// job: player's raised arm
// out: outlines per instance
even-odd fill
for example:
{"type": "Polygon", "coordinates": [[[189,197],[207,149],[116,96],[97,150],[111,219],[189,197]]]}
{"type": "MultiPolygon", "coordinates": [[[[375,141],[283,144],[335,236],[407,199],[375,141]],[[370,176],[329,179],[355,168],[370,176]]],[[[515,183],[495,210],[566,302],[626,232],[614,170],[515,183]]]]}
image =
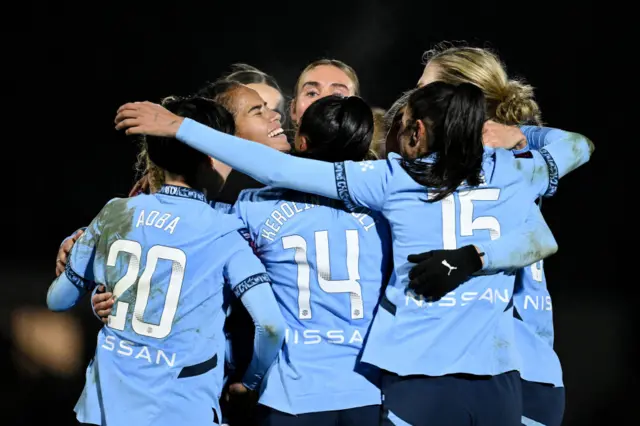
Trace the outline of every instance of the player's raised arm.
{"type": "Polygon", "coordinates": [[[58,276],[52,283],[49,288],[47,295],[47,305],[50,310],[55,311],[64,311],[69,309],[75,305],[80,298],[95,288],[93,265],[96,251],[96,245],[101,233],[101,220],[104,208],[85,230],[81,237],[76,241],[72,248],[63,273],[58,276]]]}
{"type": "Polygon", "coordinates": [[[389,167],[384,160],[377,161],[372,168],[372,162],[358,162],[332,163],[301,158],[285,154],[253,142],[220,132],[189,119],[184,119],[167,111],[159,105],[144,102],[123,105],[119,110],[116,120],[116,129],[126,129],[126,134],[143,134],[174,137],[192,147],[269,186],[282,187],[336,199],[341,199],[348,204],[356,204],[376,210],[384,200],[387,177],[389,173],[389,167]],[[350,169],[356,172],[350,174],[350,169]]]}
{"type": "Polygon", "coordinates": [[[285,326],[285,321],[270,286],[271,282],[261,262],[254,254],[249,244],[239,232],[224,237],[229,239],[231,255],[226,263],[224,273],[234,293],[242,302],[253,319],[255,326],[254,353],[250,364],[243,379],[243,385],[252,390],[256,388],[276,358],[284,340],[285,326]]]}
{"type": "Polygon", "coordinates": [[[473,274],[479,271],[493,272],[503,270],[513,270],[528,266],[553,254],[557,251],[558,245],[550,229],[536,205],[532,204],[524,226],[516,232],[510,233],[487,243],[479,243],[474,246],[466,246],[453,250],[436,250],[408,256],[408,261],[416,264],[409,273],[410,280],[410,288],[420,295],[437,299],[454,290],[473,274]],[[441,266],[443,262],[458,266],[452,273],[441,266]]]}
{"type": "Polygon", "coordinates": [[[507,234],[490,242],[478,245],[479,250],[485,253],[482,270],[487,271],[518,269],[529,265],[545,258],[557,252],[558,246],[553,234],[536,205],[532,204],[524,226],[516,232],[507,234]]]}
{"type": "Polygon", "coordinates": [[[528,147],[539,152],[543,157],[547,164],[549,176],[549,187],[544,196],[550,196],[554,195],[557,189],[558,179],[564,176],[589,161],[590,157],[594,150],[594,144],[587,138],[579,134],[558,129],[544,127],[528,126],[522,126],[521,128],[527,139],[528,147]]]}

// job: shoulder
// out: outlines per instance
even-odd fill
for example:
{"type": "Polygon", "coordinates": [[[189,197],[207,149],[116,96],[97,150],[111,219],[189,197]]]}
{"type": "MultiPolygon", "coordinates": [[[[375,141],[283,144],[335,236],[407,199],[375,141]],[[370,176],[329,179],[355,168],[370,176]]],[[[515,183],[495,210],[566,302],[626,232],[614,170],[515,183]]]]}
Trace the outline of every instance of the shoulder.
{"type": "Polygon", "coordinates": [[[228,235],[237,236],[241,236],[239,231],[245,228],[244,222],[235,215],[226,213],[213,209],[208,209],[207,216],[208,229],[205,231],[203,228],[203,232],[209,232],[215,238],[221,238],[228,235]]]}
{"type": "Polygon", "coordinates": [[[286,190],[281,188],[267,187],[262,188],[250,189],[242,190],[238,196],[238,202],[247,202],[268,201],[281,199],[283,195],[286,190]]]}

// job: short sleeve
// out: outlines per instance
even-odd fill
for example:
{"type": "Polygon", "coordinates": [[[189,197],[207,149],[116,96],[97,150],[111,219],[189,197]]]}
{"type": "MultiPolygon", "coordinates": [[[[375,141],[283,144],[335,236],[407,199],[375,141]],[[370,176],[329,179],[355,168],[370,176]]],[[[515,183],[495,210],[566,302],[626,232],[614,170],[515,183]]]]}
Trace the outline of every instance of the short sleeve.
{"type": "Polygon", "coordinates": [[[364,161],[358,162],[348,161],[339,163],[335,163],[335,177],[338,195],[340,199],[344,202],[348,209],[353,210],[358,206],[362,206],[377,211],[381,211],[387,198],[387,190],[392,174],[391,161],[396,161],[390,156],[388,160],[364,161]]]}
{"type": "Polygon", "coordinates": [[[227,282],[230,286],[236,297],[241,298],[248,291],[258,285],[271,282],[262,263],[255,254],[247,239],[246,230],[243,229],[229,234],[225,237],[228,241],[224,242],[226,246],[230,247],[229,256],[224,267],[224,276],[227,282]]]}

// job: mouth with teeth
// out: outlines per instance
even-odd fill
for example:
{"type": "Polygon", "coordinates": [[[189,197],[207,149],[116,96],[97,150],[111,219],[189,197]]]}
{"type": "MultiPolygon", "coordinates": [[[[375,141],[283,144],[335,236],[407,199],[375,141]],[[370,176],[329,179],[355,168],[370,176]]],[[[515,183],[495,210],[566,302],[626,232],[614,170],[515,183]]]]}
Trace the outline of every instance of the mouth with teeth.
{"type": "Polygon", "coordinates": [[[278,138],[286,140],[287,139],[283,129],[279,127],[269,132],[268,135],[269,138],[278,138]]]}

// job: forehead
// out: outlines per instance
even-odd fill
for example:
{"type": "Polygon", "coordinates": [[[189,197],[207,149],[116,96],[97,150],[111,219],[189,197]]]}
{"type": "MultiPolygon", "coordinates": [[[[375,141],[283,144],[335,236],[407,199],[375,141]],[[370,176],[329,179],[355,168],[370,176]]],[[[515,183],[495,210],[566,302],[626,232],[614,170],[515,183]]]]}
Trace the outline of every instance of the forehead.
{"type": "Polygon", "coordinates": [[[439,78],[439,73],[440,69],[439,66],[433,63],[428,63],[425,68],[421,77],[417,85],[418,87],[422,87],[434,82],[439,78]]]}
{"type": "Polygon", "coordinates": [[[281,98],[282,96],[280,92],[276,89],[264,83],[252,83],[245,85],[249,88],[252,89],[258,93],[258,95],[267,100],[267,98],[281,98]]]}
{"type": "Polygon", "coordinates": [[[248,109],[256,105],[263,105],[264,101],[256,91],[246,86],[241,86],[234,90],[232,94],[233,102],[237,112],[244,112],[248,109]]]}
{"type": "Polygon", "coordinates": [[[327,85],[336,83],[345,85],[351,90],[353,90],[354,83],[344,71],[332,65],[320,65],[304,73],[300,82],[301,86],[309,82],[316,82],[322,85],[327,85]]]}

